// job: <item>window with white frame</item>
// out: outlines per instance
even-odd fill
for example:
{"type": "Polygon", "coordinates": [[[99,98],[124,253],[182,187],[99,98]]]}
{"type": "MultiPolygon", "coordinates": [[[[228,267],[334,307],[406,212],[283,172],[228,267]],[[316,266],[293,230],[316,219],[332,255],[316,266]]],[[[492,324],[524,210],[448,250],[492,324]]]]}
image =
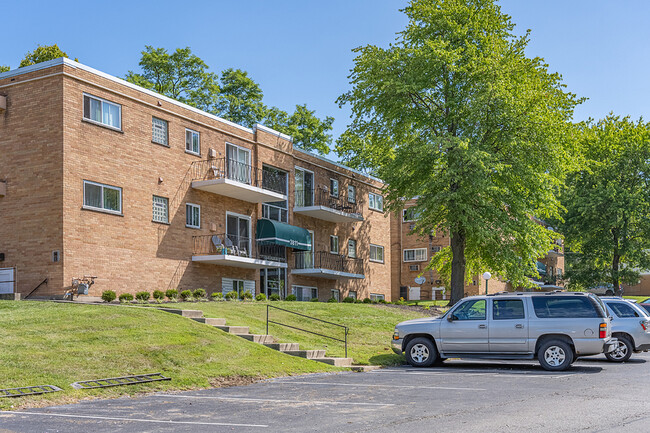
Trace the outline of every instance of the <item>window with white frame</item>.
{"type": "Polygon", "coordinates": [[[350,290],[348,294],[349,298],[350,296],[351,298],[356,300],[357,298],[357,291],[350,290]]]}
{"type": "Polygon", "coordinates": [[[356,246],[356,240],[354,240],[350,239],[348,242],[348,257],[352,258],[356,258],[357,257],[356,246]]]}
{"type": "Polygon", "coordinates": [[[336,179],[331,178],[330,181],[330,195],[333,197],[338,198],[339,196],[339,181],[336,179]]]}
{"type": "Polygon", "coordinates": [[[348,197],[347,199],[349,203],[356,203],[356,187],[352,185],[348,185],[348,197]]]}
{"type": "Polygon", "coordinates": [[[371,193],[369,193],[369,207],[370,209],[378,211],[383,212],[383,196],[377,194],[371,193]]]}
{"type": "Polygon", "coordinates": [[[309,301],[314,298],[318,298],[318,289],[315,287],[297,286],[292,286],[292,291],[295,296],[297,301],[309,301]]]}
{"type": "Polygon", "coordinates": [[[339,290],[335,289],[331,289],[331,298],[333,298],[337,301],[340,301],[340,294],[339,290]]]}
{"type": "Polygon", "coordinates": [[[200,206],[192,203],[186,203],[186,227],[200,229],[200,206]]]}
{"type": "Polygon", "coordinates": [[[152,142],[163,145],[168,146],[168,122],[164,120],[156,118],[157,117],[152,117],[152,142]]]}
{"type": "Polygon", "coordinates": [[[377,302],[381,300],[385,300],[385,296],[382,294],[377,294],[371,293],[370,296],[371,301],[375,301],[377,302]]]}
{"type": "Polygon", "coordinates": [[[409,270],[412,271],[419,271],[420,269],[419,265],[409,265],[409,270]]]}
{"type": "Polygon", "coordinates": [[[262,214],[263,218],[269,219],[281,222],[288,223],[288,217],[287,200],[283,201],[262,203],[262,214]]]}
{"type": "Polygon", "coordinates": [[[85,119],[119,130],[121,130],[121,105],[107,101],[107,100],[86,94],[84,94],[83,114],[85,119]]]}
{"type": "Polygon", "coordinates": [[[200,155],[200,133],[196,131],[190,129],[186,129],[185,131],[186,151],[193,154],[200,155]]]}
{"type": "Polygon", "coordinates": [[[107,185],[84,180],[83,183],[84,188],[83,207],[93,209],[114,213],[121,214],[122,210],[122,188],[107,185]]]}
{"type": "Polygon", "coordinates": [[[431,248],[431,252],[434,253],[440,252],[442,249],[442,247],[440,246],[432,246],[431,248]]]}
{"type": "Polygon", "coordinates": [[[370,261],[384,263],[384,247],[382,246],[371,244],[370,247],[370,258],[369,256],[370,261]]]}
{"type": "Polygon", "coordinates": [[[339,238],[338,236],[330,235],[330,253],[335,254],[339,254],[339,238]]]}
{"type": "Polygon", "coordinates": [[[404,209],[403,212],[403,222],[410,222],[418,220],[419,214],[414,207],[410,207],[412,208],[404,209]]]}
{"type": "Polygon", "coordinates": [[[403,249],[403,261],[406,262],[427,261],[427,248],[418,248],[416,249],[403,249]]]}
{"type": "Polygon", "coordinates": [[[153,195],[153,222],[167,223],[169,222],[168,213],[168,198],[153,195]]]}

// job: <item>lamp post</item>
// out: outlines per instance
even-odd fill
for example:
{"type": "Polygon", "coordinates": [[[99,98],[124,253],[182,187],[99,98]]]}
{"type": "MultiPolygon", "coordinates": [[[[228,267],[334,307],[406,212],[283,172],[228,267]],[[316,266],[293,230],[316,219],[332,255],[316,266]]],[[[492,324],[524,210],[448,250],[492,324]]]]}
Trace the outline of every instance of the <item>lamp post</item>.
{"type": "Polygon", "coordinates": [[[488,281],[491,277],[492,276],[491,273],[486,271],[483,275],[484,280],[485,278],[486,285],[486,289],[485,293],[487,296],[488,292],[488,281]]]}

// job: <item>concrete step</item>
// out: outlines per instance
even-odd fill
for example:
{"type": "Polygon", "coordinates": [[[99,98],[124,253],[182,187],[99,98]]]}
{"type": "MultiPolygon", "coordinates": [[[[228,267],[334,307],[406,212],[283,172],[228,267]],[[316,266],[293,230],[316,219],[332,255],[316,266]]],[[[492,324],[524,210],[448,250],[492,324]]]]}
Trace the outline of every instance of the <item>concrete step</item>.
{"type": "Polygon", "coordinates": [[[283,350],[282,352],[290,355],[310,359],[321,358],[325,358],[325,350],[283,350]]]}
{"type": "Polygon", "coordinates": [[[316,358],[311,358],[312,360],[328,364],[333,366],[340,367],[352,367],[352,358],[342,358],[322,357],[318,357],[316,358]]]}
{"type": "Polygon", "coordinates": [[[215,327],[223,331],[228,333],[241,335],[242,334],[249,334],[249,327],[245,326],[228,326],[216,325],[215,327]]]}
{"type": "Polygon", "coordinates": [[[269,335],[246,334],[235,334],[238,335],[238,336],[253,342],[261,344],[271,343],[275,343],[277,341],[276,340],[273,336],[269,335]]]}
{"type": "Polygon", "coordinates": [[[160,308],[160,310],[170,313],[175,314],[177,314],[187,318],[202,318],[204,313],[200,310],[186,310],[167,308],[160,308]]]}
{"type": "Polygon", "coordinates": [[[213,326],[225,326],[226,324],[226,319],[220,318],[207,318],[202,317],[198,318],[192,318],[192,320],[194,320],[200,323],[202,323],[213,326]]]}
{"type": "Polygon", "coordinates": [[[264,345],[272,349],[285,352],[288,351],[298,351],[299,349],[299,343],[265,343],[264,345]]]}

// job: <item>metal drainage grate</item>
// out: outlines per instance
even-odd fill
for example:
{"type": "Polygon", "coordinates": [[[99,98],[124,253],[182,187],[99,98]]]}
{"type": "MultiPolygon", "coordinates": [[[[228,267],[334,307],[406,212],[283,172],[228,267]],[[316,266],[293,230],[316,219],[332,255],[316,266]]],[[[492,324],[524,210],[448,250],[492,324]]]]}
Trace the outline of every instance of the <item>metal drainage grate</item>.
{"type": "Polygon", "coordinates": [[[171,380],[171,378],[165,377],[160,373],[153,373],[155,374],[150,374],[129,376],[82,381],[72,383],[71,386],[76,389],[91,389],[134,384],[171,380]]]}
{"type": "Polygon", "coordinates": [[[44,385],[40,386],[36,386],[15,388],[4,389],[0,389],[0,397],[17,397],[31,395],[36,395],[54,392],[61,391],[63,390],[57,386],[49,385],[44,385]]]}

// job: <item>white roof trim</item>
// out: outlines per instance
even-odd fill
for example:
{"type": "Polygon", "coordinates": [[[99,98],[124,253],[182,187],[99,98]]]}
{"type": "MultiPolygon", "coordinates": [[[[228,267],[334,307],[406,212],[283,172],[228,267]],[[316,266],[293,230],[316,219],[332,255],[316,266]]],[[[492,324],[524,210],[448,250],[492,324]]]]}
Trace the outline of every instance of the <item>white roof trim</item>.
{"type": "Polygon", "coordinates": [[[266,132],[270,134],[275,135],[288,141],[293,142],[293,138],[290,136],[258,123],[257,123],[252,127],[253,131],[260,130],[266,132]]]}
{"type": "Polygon", "coordinates": [[[381,179],[344,165],[319,155],[302,149],[294,145],[293,148],[294,151],[298,151],[307,155],[311,156],[320,160],[334,165],[341,168],[355,173],[378,182],[384,183],[381,179]]]}

